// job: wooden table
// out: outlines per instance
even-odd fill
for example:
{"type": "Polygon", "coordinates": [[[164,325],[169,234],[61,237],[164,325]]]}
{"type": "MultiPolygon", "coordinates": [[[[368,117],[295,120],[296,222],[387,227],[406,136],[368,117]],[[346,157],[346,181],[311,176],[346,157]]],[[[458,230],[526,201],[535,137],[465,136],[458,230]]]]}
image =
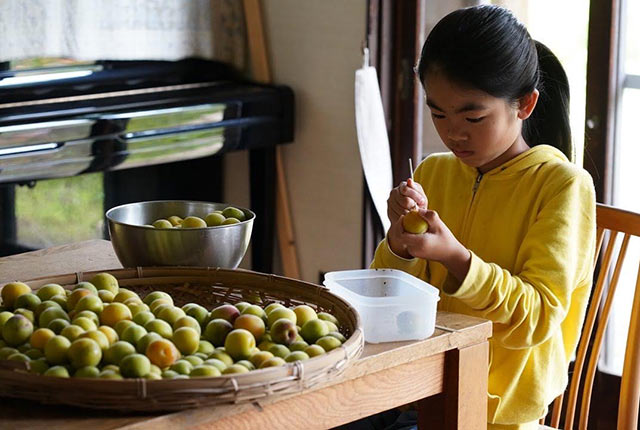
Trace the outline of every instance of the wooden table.
{"type": "MultiPolygon", "coordinates": [[[[418,400],[420,428],[437,429],[486,429],[487,405],[488,339],[491,334],[491,322],[458,314],[439,312],[437,316],[437,328],[433,336],[426,340],[365,345],[363,353],[342,375],[326,384],[300,393],[263,400],[259,403],[198,408],[174,413],[148,415],[142,414],[109,412],[52,405],[33,404],[14,399],[0,399],[0,428],[55,429],[151,429],[155,430],[183,428],[214,429],[327,429],[418,400]]],[[[108,241],[93,240],[8,257],[0,258],[0,285],[13,280],[23,280],[74,272],[122,268],[108,241]]]]}

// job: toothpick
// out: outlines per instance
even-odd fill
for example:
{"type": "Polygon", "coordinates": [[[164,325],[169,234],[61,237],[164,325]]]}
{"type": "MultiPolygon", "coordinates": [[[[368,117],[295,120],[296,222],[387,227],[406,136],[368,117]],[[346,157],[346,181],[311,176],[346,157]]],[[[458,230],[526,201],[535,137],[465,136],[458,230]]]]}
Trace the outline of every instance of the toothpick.
{"type": "Polygon", "coordinates": [[[410,176],[413,182],[414,178],[414,172],[412,163],[412,159],[413,158],[409,157],[409,160],[410,176]]]}

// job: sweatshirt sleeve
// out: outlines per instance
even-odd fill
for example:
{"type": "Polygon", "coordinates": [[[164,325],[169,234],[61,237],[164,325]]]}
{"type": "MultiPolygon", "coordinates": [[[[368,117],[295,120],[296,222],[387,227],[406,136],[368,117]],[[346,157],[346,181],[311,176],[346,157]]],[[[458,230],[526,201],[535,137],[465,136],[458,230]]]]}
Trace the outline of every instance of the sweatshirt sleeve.
{"type": "Polygon", "coordinates": [[[426,271],[427,273],[427,267],[426,260],[416,258],[406,259],[395,254],[388,245],[387,239],[386,238],[380,242],[375,252],[373,261],[369,268],[376,269],[388,268],[401,270],[407,273],[424,280],[427,280],[426,271]]]}
{"type": "Polygon", "coordinates": [[[461,284],[452,276],[447,276],[442,291],[460,300],[475,311],[475,315],[492,320],[494,324],[494,340],[506,348],[516,349],[532,347],[544,342],[557,332],[569,309],[573,292],[579,285],[590,285],[595,247],[595,197],[591,178],[586,173],[573,176],[541,209],[536,219],[528,231],[519,250],[517,258],[522,261],[520,273],[513,274],[496,264],[486,262],[472,252],[470,270],[461,284]]]}

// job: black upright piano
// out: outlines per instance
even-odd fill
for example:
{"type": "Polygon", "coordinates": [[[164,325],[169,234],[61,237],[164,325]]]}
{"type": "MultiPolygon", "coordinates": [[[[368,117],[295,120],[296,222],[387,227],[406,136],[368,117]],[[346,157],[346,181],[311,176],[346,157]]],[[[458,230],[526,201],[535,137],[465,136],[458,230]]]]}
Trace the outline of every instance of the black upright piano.
{"type": "Polygon", "coordinates": [[[133,201],[172,199],[224,201],[223,190],[224,154],[231,151],[249,151],[250,175],[250,205],[257,215],[252,241],[252,269],[272,273],[275,214],[275,145],[291,142],[293,138],[293,93],[288,87],[258,84],[248,81],[226,64],[206,60],[188,59],[176,62],[156,61],[103,61],[83,66],[35,71],[0,71],[0,254],[28,251],[15,242],[15,214],[12,197],[13,184],[33,184],[37,180],[75,176],[92,172],[104,172],[104,209],[133,201]]]}

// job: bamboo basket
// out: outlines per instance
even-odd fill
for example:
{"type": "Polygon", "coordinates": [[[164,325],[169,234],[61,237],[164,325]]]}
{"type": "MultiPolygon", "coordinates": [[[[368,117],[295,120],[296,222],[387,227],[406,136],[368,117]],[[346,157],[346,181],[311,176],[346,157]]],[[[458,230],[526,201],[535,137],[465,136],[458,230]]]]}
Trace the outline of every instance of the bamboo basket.
{"type": "MultiPolygon", "coordinates": [[[[213,405],[256,401],[266,397],[302,391],[327,382],[341,374],[362,352],[364,340],[360,319],[355,309],[344,300],[330,293],[325,287],[288,278],[249,271],[212,268],[173,267],[167,268],[140,268],[108,271],[118,279],[120,286],[133,290],[142,296],[154,290],[166,291],[171,294],[177,306],[190,302],[198,303],[209,309],[221,303],[234,303],[245,300],[263,306],[272,302],[279,302],[288,307],[306,303],[318,311],[330,312],[340,320],[341,330],[347,340],[341,347],[311,359],[253,371],[246,373],[203,378],[162,380],[130,379],[119,380],[72,378],[60,378],[28,373],[28,363],[0,361],[0,396],[22,398],[45,403],[63,404],[90,408],[148,412],[177,410],[213,405]]],[[[67,288],[94,275],[96,271],[36,279],[27,282],[33,290],[47,283],[57,283],[67,288]]]]}

